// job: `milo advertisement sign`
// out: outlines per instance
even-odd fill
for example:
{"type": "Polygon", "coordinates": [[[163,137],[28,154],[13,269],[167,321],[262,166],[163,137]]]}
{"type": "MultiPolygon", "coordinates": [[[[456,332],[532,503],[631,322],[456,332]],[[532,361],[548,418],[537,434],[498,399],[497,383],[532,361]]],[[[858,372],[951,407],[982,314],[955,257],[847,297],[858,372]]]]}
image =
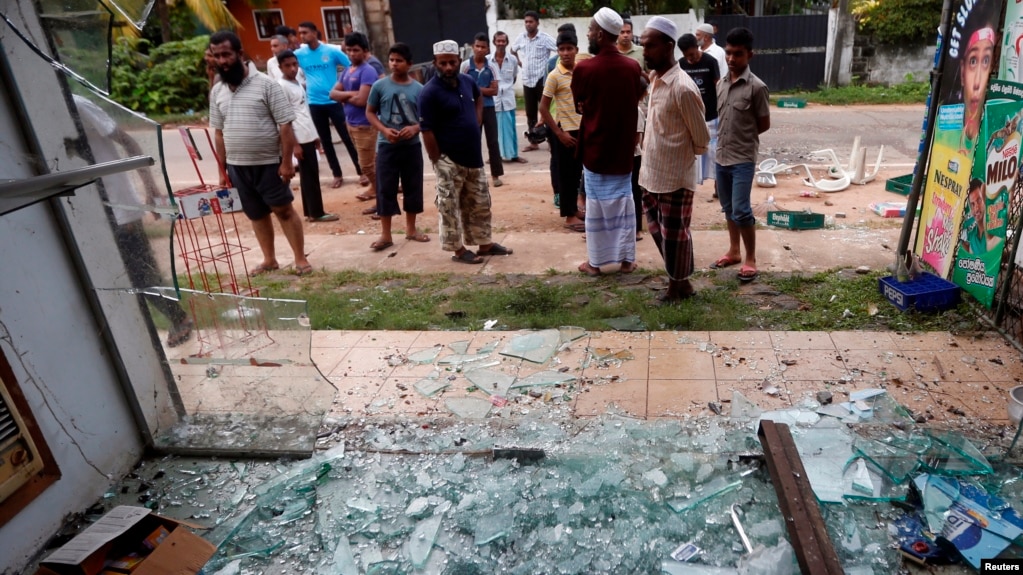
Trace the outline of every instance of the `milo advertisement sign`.
{"type": "Polygon", "coordinates": [[[951,279],[987,307],[991,306],[1001,264],[1002,254],[1005,244],[1009,199],[1019,172],[1021,143],[1023,139],[1023,85],[993,80],[985,109],[981,136],[974,161],[951,279]]]}

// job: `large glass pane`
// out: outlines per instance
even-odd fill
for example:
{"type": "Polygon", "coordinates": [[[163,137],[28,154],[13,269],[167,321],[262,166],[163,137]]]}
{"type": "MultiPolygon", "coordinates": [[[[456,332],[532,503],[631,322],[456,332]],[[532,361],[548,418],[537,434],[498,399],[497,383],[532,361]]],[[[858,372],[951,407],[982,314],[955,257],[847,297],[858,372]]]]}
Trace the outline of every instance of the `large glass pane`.
{"type": "Polygon", "coordinates": [[[74,72],[107,94],[110,90],[111,28],[113,21],[113,13],[105,6],[96,0],[43,0],[40,4],[40,18],[48,31],[59,61],[74,72]]]}

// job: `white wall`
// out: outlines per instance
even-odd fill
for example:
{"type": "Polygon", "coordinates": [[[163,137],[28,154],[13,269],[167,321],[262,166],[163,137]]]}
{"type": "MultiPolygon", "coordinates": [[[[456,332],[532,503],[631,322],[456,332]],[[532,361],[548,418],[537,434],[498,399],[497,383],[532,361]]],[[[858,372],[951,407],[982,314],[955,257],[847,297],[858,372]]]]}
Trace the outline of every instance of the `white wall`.
{"type": "Polygon", "coordinates": [[[914,81],[928,81],[930,72],[933,67],[936,46],[921,46],[909,47],[885,45],[876,46],[874,55],[867,60],[868,76],[865,80],[873,84],[882,84],[891,85],[906,82],[908,75],[912,75],[914,81]]]}
{"type": "MultiPolygon", "coordinates": [[[[113,482],[129,471],[142,455],[143,440],[114,368],[115,356],[122,359],[139,393],[149,393],[143,416],[157,429],[166,410],[165,390],[159,384],[162,372],[141,312],[133,297],[126,300],[135,305],[120,305],[117,296],[105,295],[114,308],[108,316],[114,336],[127,343],[115,351],[105,347],[98,322],[93,314],[50,205],[44,202],[0,217],[0,345],[63,476],[0,530],[0,573],[20,573],[68,515],[93,504],[113,482]]],[[[20,94],[50,169],[65,169],[81,161],[69,158],[63,140],[79,137],[56,73],[5,27],[0,38],[17,84],[0,89],[0,179],[21,179],[35,175],[11,99],[20,94]]],[[[75,197],[61,201],[72,226],[83,235],[75,240],[93,275],[114,278],[125,275],[95,186],[79,188],[75,197]]],[[[7,0],[9,18],[45,50],[45,41],[31,0],[7,0]]]]}

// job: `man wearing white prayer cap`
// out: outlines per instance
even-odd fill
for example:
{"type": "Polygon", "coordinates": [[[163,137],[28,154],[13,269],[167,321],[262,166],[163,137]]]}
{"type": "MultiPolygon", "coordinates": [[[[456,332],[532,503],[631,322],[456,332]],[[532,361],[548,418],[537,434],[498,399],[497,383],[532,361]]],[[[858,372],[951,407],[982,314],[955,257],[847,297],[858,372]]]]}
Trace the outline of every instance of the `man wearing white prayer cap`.
{"type": "Polygon", "coordinates": [[[704,118],[704,106],[699,89],[693,79],[678,66],[674,54],[677,28],[672,21],[655,15],[647,23],[641,37],[645,59],[651,69],[647,118],[644,134],[644,160],[640,169],[639,184],[644,189],[643,202],[650,235],[663,258],[669,281],[668,288],[660,298],[665,304],[691,298],[696,293],[689,279],[695,270],[690,224],[698,170],[697,156],[706,150],[710,138],[704,118]]]}
{"type": "Polygon", "coordinates": [[[605,6],[594,15],[587,32],[592,58],[577,62],[571,85],[574,100],[581,115],[579,143],[586,194],[585,228],[587,233],[587,260],[579,265],[579,270],[589,275],[619,271],[627,273],[636,269],[636,219],[631,180],[638,118],[638,104],[645,90],[645,79],[638,63],[618,52],[616,44],[623,20],[616,12],[605,6]]]}
{"type": "Polygon", "coordinates": [[[480,129],[483,111],[483,98],[477,83],[467,75],[458,73],[461,62],[457,43],[450,39],[433,44],[434,62],[437,73],[424,87],[419,98],[420,125],[422,141],[437,178],[436,204],[440,218],[439,232],[442,250],[452,252],[452,261],[465,264],[481,264],[486,256],[513,254],[511,250],[491,240],[491,200],[483,161],[480,129]],[[466,245],[479,247],[477,252],[467,249],[466,245]]]}
{"type": "Polygon", "coordinates": [[[703,23],[696,27],[695,35],[703,52],[713,56],[718,63],[719,74],[723,77],[728,69],[727,65],[725,52],[723,48],[715,43],[714,39],[715,31],[714,26],[708,23],[703,23]]]}

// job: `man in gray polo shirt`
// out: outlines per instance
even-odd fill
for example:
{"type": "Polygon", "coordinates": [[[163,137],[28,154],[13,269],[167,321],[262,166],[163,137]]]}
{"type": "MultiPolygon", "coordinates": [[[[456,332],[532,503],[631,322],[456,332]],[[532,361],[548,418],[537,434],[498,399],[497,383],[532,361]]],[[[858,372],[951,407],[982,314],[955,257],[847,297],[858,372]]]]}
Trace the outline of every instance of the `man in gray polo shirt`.
{"type": "Polygon", "coordinates": [[[244,212],[250,220],[263,255],[262,263],[249,272],[252,276],[279,269],[274,246],[274,231],[271,213],[276,215],[294,255],[295,272],[299,275],[311,274],[312,268],[304,254],[304,240],[301,220],[293,206],[293,196],[289,184],[295,172],[292,160],[295,138],[291,123],[295,118],[295,113],[281,87],[263,73],[251,72],[242,64],[241,40],[231,31],[220,31],[210,37],[210,50],[222,81],[214,86],[210,95],[210,127],[214,129],[215,145],[221,172],[220,184],[224,186],[231,184],[238,190],[244,212]]]}

